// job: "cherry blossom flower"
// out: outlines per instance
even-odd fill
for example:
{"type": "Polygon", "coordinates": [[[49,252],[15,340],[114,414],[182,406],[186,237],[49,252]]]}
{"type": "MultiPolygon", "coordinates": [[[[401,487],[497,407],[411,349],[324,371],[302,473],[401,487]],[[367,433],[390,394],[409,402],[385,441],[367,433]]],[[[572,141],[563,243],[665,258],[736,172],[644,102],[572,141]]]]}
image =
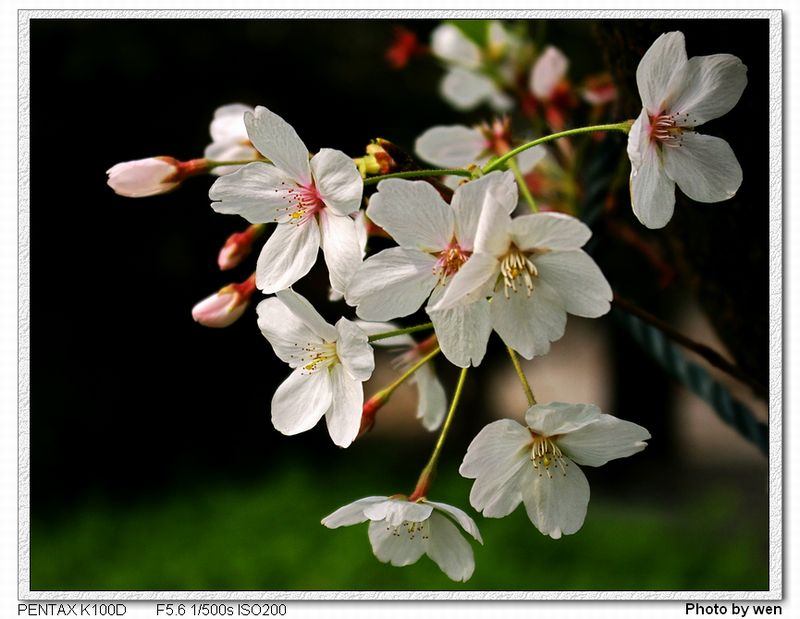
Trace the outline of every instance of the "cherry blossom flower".
{"type": "MultiPolygon", "coordinates": [[[[473,127],[458,125],[432,127],[419,136],[415,143],[415,151],[418,156],[432,165],[448,168],[466,167],[473,163],[482,168],[493,157],[504,155],[515,145],[511,138],[509,121],[496,119],[490,126],[486,123],[473,127]]],[[[516,159],[518,166],[523,175],[529,173],[546,154],[544,147],[538,146],[523,151],[516,159]]]]}
{"type": "Polygon", "coordinates": [[[262,333],[271,344],[276,355],[293,369],[292,373],[277,389],[272,399],[272,421],[275,428],[285,435],[297,434],[313,428],[321,417],[325,416],[329,433],[336,446],[348,447],[356,437],[360,426],[363,401],[362,383],[370,378],[374,367],[373,352],[366,333],[351,321],[341,318],[334,327],[326,322],[305,298],[288,288],[261,302],[257,307],[258,323],[262,333]]]}
{"type": "Polygon", "coordinates": [[[475,480],[470,493],[470,503],[486,517],[499,518],[508,515],[522,502],[531,521],[541,533],[556,539],[579,530],[583,524],[590,496],[589,484],[578,465],[601,466],[610,460],[629,456],[643,450],[650,435],[645,428],[603,413],[594,405],[553,402],[545,405],[533,405],[526,413],[526,427],[510,419],[495,421],[484,427],[471,443],[459,471],[462,476],[475,480]]]}
{"type": "MultiPolygon", "coordinates": [[[[418,386],[418,394],[417,417],[422,420],[423,426],[430,431],[436,430],[441,424],[447,409],[447,399],[444,389],[435,372],[432,362],[428,362],[417,369],[409,380],[418,386]]],[[[375,341],[371,345],[389,349],[390,353],[394,355],[393,364],[399,371],[405,371],[411,367],[429,353],[436,343],[435,337],[419,342],[415,341],[408,333],[395,336],[375,341]]],[[[359,321],[355,323],[369,335],[388,332],[398,329],[397,325],[389,323],[359,321]]]]}
{"type": "Polygon", "coordinates": [[[644,108],[629,132],[628,153],[632,167],[630,182],[632,208],[637,217],[647,228],[662,228],[672,217],[675,200],[675,183],[690,198],[699,202],[717,202],[732,198],[742,182],[742,170],[729,144],[723,139],[697,133],[697,127],[730,111],[738,101],[747,83],[746,66],[735,56],[724,54],[687,58],[684,36],[681,32],[662,33],[641,59],[636,74],[639,92],[644,108]]]}
{"type": "MultiPolygon", "coordinates": [[[[210,125],[210,134],[213,142],[205,148],[204,158],[214,161],[237,161],[254,160],[259,158],[259,154],[250,141],[244,120],[245,112],[253,113],[254,109],[250,106],[238,103],[223,105],[215,110],[214,117],[210,125]]],[[[242,166],[220,166],[213,169],[210,173],[219,176],[231,173],[237,170],[242,166]]]]}
{"type": "Polygon", "coordinates": [[[118,163],[107,170],[108,178],[107,184],[119,195],[135,198],[151,196],[166,193],[174,189],[181,183],[183,179],[180,173],[180,162],[170,157],[153,157],[144,159],[118,163]]]}
{"type": "Polygon", "coordinates": [[[532,68],[529,81],[529,87],[532,94],[537,98],[544,101],[549,100],[555,92],[556,88],[566,75],[569,64],[567,57],[557,48],[553,46],[548,46],[537,59],[532,68]]]}
{"type": "Polygon", "coordinates": [[[249,305],[250,299],[255,290],[254,277],[250,276],[245,282],[227,285],[214,294],[196,304],[192,310],[193,319],[206,327],[221,328],[229,326],[238,320],[249,305]]]}
{"type": "Polygon", "coordinates": [[[491,297],[490,310],[491,325],[506,344],[528,359],[548,352],[551,343],[564,334],[567,313],[585,317],[598,317],[610,311],[611,288],[597,265],[581,248],[591,236],[591,230],[577,219],[561,213],[539,213],[521,216],[512,220],[509,214],[516,204],[516,196],[504,197],[511,202],[499,200],[487,201],[477,226],[472,256],[454,276],[441,297],[428,311],[433,314],[474,302],[475,295],[491,297]]]}
{"type": "MultiPolygon", "coordinates": [[[[486,101],[496,111],[501,112],[509,110],[513,105],[513,100],[503,92],[496,82],[480,71],[486,62],[501,59],[505,57],[511,60],[519,43],[499,22],[491,21],[488,27],[488,49],[484,50],[464,35],[456,25],[446,23],[439,26],[433,31],[431,48],[434,55],[447,63],[450,67],[441,84],[441,94],[447,101],[459,110],[469,110],[486,101]]],[[[498,72],[509,82],[513,79],[513,61],[497,65],[498,72]]]]}
{"type": "Polygon", "coordinates": [[[293,128],[280,117],[264,107],[257,107],[254,113],[246,112],[244,118],[250,140],[272,164],[257,162],[248,164],[238,171],[219,178],[209,191],[213,209],[221,213],[240,215],[252,223],[277,223],[276,228],[262,249],[257,265],[257,285],[265,294],[286,289],[306,274],[314,264],[320,246],[328,267],[331,285],[335,290],[342,291],[360,261],[359,241],[355,223],[349,215],[359,210],[363,188],[363,181],[352,159],[338,150],[322,149],[309,160],[308,150],[293,128]]]}
{"type": "Polygon", "coordinates": [[[264,228],[264,224],[251,224],[245,231],[231,234],[228,238],[218,254],[218,267],[223,271],[232,269],[239,265],[251,252],[253,244],[257,238],[263,234],[264,228]]]}
{"type": "Polygon", "coordinates": [[[415,563],[423,554],[427,554],[449,578],[455,581],[467,581],[474,571],[474,552],[455,523],[482,544],[482,538],[474,521],[461,509],[445,504],[422,499],[418,501],[410,501],[402,497],[373,496],[360,499],[337,510],[323,519],[322,524],[331,529],[370,521],[368,533],[374,554],[381,561],[396,566],[405,566],[415,563]]]}
{"type": "MultiPolygon", "coordinates": [[[[358,317],[370,321],[384,321],[412,314],[430,297],[429,307],[439,300],[453,276],[471,259],[479,217],[486,203],[500,201],[508,213],[516,207],[517,192],[512,173],[495,172],[457,187],[449,206],[431,185],[425,182],[390,179],[380,182],[367,210],[368,217],[392,236],[400,246],[384,250],[364,261],[354,275],[345,293],[346,303],[356,306],[358,317]]],[[[449,308],[444,311],[429,311],[442,351],[451,362],[461,367],[479,364],[483,358],[491,329],[489,305],[485,299],[476,297],[472,303],[449,308]]]]}

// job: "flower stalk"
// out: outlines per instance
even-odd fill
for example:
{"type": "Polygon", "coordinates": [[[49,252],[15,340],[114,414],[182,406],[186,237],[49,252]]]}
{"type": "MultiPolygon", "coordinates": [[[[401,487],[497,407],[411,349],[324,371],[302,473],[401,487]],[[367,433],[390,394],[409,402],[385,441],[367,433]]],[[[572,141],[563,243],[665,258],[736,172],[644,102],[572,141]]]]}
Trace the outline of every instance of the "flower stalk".
{"type": "Polygon", "coordinates": [[[381,333],[370,335],[368,340],[370,343],[376,341],[389,338],[400,335],[412,333],[425,330],[429,330],[433,328],[433,323],[429,323],[422,324],[381,333]]]}
{"type": "Polygon", "coordinates": [[[420,170],[406,171],[393,173],[367,178],[364,182],[365,186],[377,184],[380,181],[392,178],[410,179],[417,178],[422,178],[434,176],[455,176],[472,177],[473,173],[469,170],[462,168],[455,168],[451,169],[440,169],[420,170]]]}
{"type": "Polygon", "coordinates": [[[443,425],[433,452],[427,464],[421,473],[415,488],[408,500],[413,502],[423,498],[426,496],[447,435],[453,420],[455,411],[460,399],[469,367],[462,369],[459,378],[448,413],[443,425]]]}
{"type": "Polygon", "coordinates": [[[531,388],[523,371],[515,351],[509,346],[506,347],[515,370],[525,393],[529,406],[537,405],[537,403],[531,388]]]}
{"type": "Polygon", "coordinates": [[[483,169],[483,173],[485,174],[501,167],[509,160],[526,150],[535,146],[562,138],[580,134],[605,131],[620,131],[627,134],[633,123],[632,119],[620,123],[616,123],[590,126],[572,129],[559,132],[531,141],[513,149],[504,155],[486,165],[483,169]]]}

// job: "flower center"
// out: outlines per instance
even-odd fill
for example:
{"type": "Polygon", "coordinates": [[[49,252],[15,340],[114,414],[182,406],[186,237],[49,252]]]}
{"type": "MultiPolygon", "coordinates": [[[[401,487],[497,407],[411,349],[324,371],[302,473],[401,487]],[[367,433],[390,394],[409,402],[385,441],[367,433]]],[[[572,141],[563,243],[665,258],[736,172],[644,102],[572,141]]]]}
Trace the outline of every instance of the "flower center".
{"type": "Polygon", "coordinates": [[[391,532],[393,537],[404,537],[409,541],[414,540],[418,534],[423,540],[429,539],[429,532],[428,519],[421,522],[404,521],[400,525],[393,527],[390,525],[386,527],[386,530],[391,532]]]}
{"type": "Polygon", "coordinates": [[[684,131],[693,131],[694,120],[693,122],[687,114],[675,112],[668,114],[664,112],[650,118],[651,126],[651,140],[655,140],[665,146],[672,147],[678,147],[682,146],[682,138],[684,131]]]}
{"type": "Polygon", "coordinates": [[[447,278],[456,273],[472,253],[461,248],[455,238],[446,248],[437,254],[438,258],[436,265],[434,267],[434,273],[439,275],[437,285],[445,285],[447,278]]]}
{"type": "MultiPolygon", "coordinates": [[[[323,209],[325,205],[320,194],[312,181],[312,185],[304,186],[297,185],[286,188],[276,189],[275,192],[282,192],[281,198],[288,204],[277,211],[281,213],[280,219],[281,223],[286,222],[293,224],[301,224],[305,222],[323,209]]],[[[287,185],[282,180],[281,185],[287,185]]]]}
{"type": "Polygon", "coordinates": [[[509,251],[501,260],[500,270],[504,281],[504,295],[507,299],[510,298],[509,289],[517,292],[518,279],[523,282],[527,290],[527,296],[530,297],[534,288],[533,278],[538,277],[538,269],[528,256],[513,244],[509,251]]]}
{"type": "Polygon", "coordinates": [[[328,368],[336,365],[339,361],[335,342],[325,342],[321,343],[310,343],[298,348],[298,353],[291,357],[297,359],[305,374],[310,374],[321,368],[328,368]]]}
{"type": "Polygon", "coordinates": [[[551,437],[541,436],[531,432],[533,439],[531,445],[531,460],[540,477],[546,474],[548,478],[552,479],[553,475],[550,469],[551,465],[555,471],[556,466],[561,470],[563,475],[566,476],[566,468],[569,464],[562,452],[551,437]]]}

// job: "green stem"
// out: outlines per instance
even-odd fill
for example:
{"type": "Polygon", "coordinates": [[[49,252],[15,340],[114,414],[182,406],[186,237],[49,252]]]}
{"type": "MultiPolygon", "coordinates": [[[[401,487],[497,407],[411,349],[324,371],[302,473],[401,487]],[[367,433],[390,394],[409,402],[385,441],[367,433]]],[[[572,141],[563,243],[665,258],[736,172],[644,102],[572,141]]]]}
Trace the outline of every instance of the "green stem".
{"type": "Polygon", "coordinates": [[[398,335],[409,334],[415,332],[432,329],[433,327],[433,323],[427,323],[419,325],[371,335],[368,337],[368,341],[372,342],[393,337],[398,335]]]}
{"type": "Polygon", "coordinates": [[[484,174],[488,173],[498,168],[503,165],[510,159],[524,151],[535,146],[561,138],[586,133],[605,131],[620,131],[626,133],[630,131],[633,121],[626,121],[619,123],[607,124],[584,127],[567,130],[542,137],[522,145],[510,151],[504,155],[486,165],[483,169],[484,174]]]}
{"type": "Polygon", "coordinates": [[[367,178],[364,182],[364,186],[375,184],[385,179],[398,178],[423,178],[433,176],[444,176],[451,175],[469,177],[473,176],[471,171],[461,168],[453,169],[441,169],[421,170],[398,172],[367,178]]]}
{"type": "Polygon", "coordinates": [[[432,476],[434,472],[446,438],[453,420],[455,411],[461,396],[467,373],[469,368],[462,368],[459,378],[447,416],[444,422],[434,450],[428,462],[420,475],[415,489],[408,499],[410,501],[415,501],[426,496],[432,476]]]}
{"type": "Polygon", "coordinates": [[[417,371],[421,367],[427,363],[437,355],[441,350],[438,344],[433,350],[418,361],[401,375],[400,377],[388,386],[379,392],[381,398],[385,399],[391,396],[392,393],[417,371]]]}
{"type": "Polygon", "coordinates": [[[521,383],[527,399],[529,407],[535,405],[536,401],[534,395],[522,369],[515,351],[509,346],[507,346],[507,350],[511,359],[512,363],[521,383]]]}
{"type": "Polygon", "coordinates": [[[514,175],[521,192],[533,213],[538,213],[539,209],[530,191],[522,173],[515,159],[511,158],[508,162],[508,167],[510,168],[514,175]]]}

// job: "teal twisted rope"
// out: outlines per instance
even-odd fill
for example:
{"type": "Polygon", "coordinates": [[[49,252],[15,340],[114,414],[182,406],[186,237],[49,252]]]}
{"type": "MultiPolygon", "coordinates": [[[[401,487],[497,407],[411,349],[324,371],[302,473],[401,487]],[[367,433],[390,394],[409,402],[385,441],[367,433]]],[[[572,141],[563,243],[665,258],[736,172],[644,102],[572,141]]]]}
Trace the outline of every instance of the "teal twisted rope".
{"type": "Polygon", "coordinates": [[[733,398],[729,391],[709,374],[704,367],[690,361],[681,353],[677,346],[665,337],[663,333],[641,320],[618,309],[613,309],[613,317],[624,326],[638,344],[672,377],[688,387],[691,391],[708,403],[722,420],[733,428],[743,437],[753,443],[766,455],[768,454],[768,427],[766,423],[759,421],[751,410],[733,398]]]}

